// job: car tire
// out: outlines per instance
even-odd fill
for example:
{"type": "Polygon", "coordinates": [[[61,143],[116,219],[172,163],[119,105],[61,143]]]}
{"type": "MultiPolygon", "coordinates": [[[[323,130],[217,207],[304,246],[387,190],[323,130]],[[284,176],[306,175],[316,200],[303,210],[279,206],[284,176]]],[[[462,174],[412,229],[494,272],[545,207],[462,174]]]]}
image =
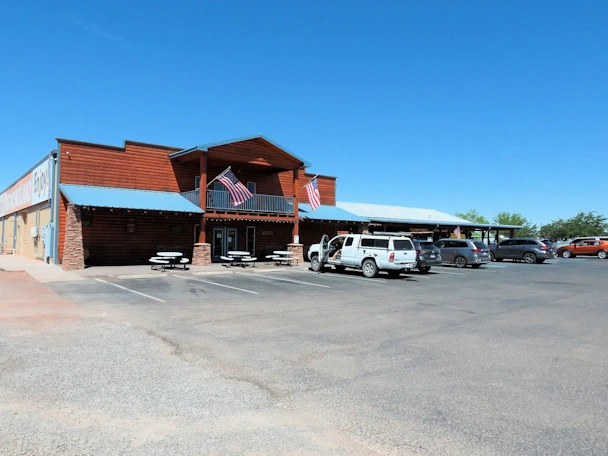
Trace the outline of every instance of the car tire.
{"type": "Polygon", "coordinates": [[[467,266],[467,260],[462,256],[458,256],[454,259],[454,263],[457,268],[463,268],[467,266]]]}
{"type": "Polygon", "coordinates": [[[424,267],[418,268],[419,272],[425,274],[429,272],[431,268],[430,266],[428,266],[424,267]]]}
{"type": "Polygon", "coordinates": [[[490,252],[490,259],[492,262],[496,261],[494,253],[490,252]]]}
{"type": "Polygon", "coordinates": [[[537,264],[541,264],[545,262],[545,259],[537,259],[536,262],[537,264]]]}
{"type": "Polygon", "coordinates": [[[481,265],[482,264],[473,264],[472,267],[474,269],[479,269],[481,265]]]}
{"type": "Polygon", "coordinates": [[[536,263],[537,259],[536,255],[534,253],[528,252],[524,254],[523,258],[526,264],[532,264],[536,263]]]}
{"type": "Polygon", "coordinates": [[[324,268],[322,263],[320,260],[318,255],[314,255],[311,259],[311,265],[310,267],[312,271],[317,272],[323,272],[324,268]]]}
{"type": "Polygon", "coordinates": [[[599,259],[604,259],[608,258],[608,252],[604,251],[605,250],[601,250],[599,251],[598,251],[597,255],[599,259]]]}
{"type": "Polygon", "coordinates": [[[364,276],[368,278],[373,278],[377,276],[378,272],[378,268],[374,260],[369,258],[362,263],[362,271],[364,276]]]}
{"type": "Polygon", "coordinates": [[[344,266],[338,265],[334,265],[335,270],[339,273],[341,273],[345,271],[346,267],[344,266]]]}
{"type": "Polygon", "coordinates": [[[570,258],[574,256],[569,250],[564,250],[562,253],[562,257],[565,258],[570,258]]]}

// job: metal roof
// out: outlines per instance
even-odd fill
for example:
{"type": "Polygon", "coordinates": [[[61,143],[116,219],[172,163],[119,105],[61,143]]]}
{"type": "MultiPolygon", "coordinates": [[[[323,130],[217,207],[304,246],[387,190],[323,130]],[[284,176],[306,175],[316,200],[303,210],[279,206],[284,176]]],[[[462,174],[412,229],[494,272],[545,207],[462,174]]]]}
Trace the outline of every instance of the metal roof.
{"type": "Polygon", "coordinates": [[[179,193],[119,188],[89,186],[65,184],[59,184],[60,190],[70,203],[79,206],[118,208],[141,210],[152,210],[174,212],[203,213],[202,209],[189,201],[179,193]]]}
{"type": "Polygon", "coordinates": [[[298,208],[300,217],[304,220],[319,220],[353,222],[369,222],[369,220],[349,212],[336,206],[324,205],[319,206],[316,210],[312,211],[310,204],[306,203],[299,203],[298,208]]]}
{"type": "Polygon", "coordinates": [[[303,163],[305,167],[310,167],[311,165],[308,161],[298,156],[282,146],[263,135],[259,134],[237,138],[202,144],[170,154],[170,158],[175,158],[198,150],[206,152],[210,148],[256,139],[262,139],[285,152],[303,163]]]}
{"type": "Polygon", "coordinates": [[[395,223],[429,225],[460,226],[487,228],[502,228],[506,229],[515,228],[521,228],[521,226],[515,225],[482,224],[476,223],[445,213],[436,210],[398,206],[380,205],[363,203],[337,202],[336,205],[341,208],[372,221],[382,223],[395,223]]]}

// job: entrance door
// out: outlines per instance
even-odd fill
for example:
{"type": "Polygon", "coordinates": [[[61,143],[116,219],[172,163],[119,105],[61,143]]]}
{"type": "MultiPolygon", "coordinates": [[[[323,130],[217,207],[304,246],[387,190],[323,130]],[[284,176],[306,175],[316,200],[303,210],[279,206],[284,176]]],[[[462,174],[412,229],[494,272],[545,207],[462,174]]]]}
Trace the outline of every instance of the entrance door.
{"type": "Polygon", "coordinates": [[[237,235],[238,233],[237,228],[222,227],[213,228],[212,249],[212,259],[217,262],[221,256],[226,256],[229,251],[238,250],[237,235]]]}

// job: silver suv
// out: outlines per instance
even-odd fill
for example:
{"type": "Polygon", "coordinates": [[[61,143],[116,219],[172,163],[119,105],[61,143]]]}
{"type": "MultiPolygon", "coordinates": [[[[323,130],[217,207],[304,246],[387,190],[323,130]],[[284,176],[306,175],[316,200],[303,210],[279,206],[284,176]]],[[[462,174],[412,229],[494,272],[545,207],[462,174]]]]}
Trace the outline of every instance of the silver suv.
{"type": "Polygon", "coordinates": [[[485,243],[469,239],[440,239],[434,243],[441,250],[442,264],[453,264],[460,269],[470,265],[474,268],[478,268],[483,264],[490,263],[489,248],[485,243]]]}
{"type": "Polygon", "coordinates": [[[516,239],[509,239],[504,241],[497,245],[492,245],[490,254],[493,261],[503,261],[503,259],[510,259],[516,261],[524,261],[529,264],[542,264],[545,260],[554,258],[554,253],[552,247],[537,239],[533,238],[520,238],[516,239]]]}

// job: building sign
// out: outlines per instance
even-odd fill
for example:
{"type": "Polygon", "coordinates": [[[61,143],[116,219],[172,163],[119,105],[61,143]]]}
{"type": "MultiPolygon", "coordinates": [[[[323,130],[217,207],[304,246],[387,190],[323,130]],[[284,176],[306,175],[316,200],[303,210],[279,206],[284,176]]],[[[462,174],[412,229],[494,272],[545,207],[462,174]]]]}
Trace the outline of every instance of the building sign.
{"type": "Polygon", "coordinates": [[[51,160],[47,159],[16,183],[0,195],[0,217],[4,216],[40,203],[50,199],[52,186],[51,177],[51,160]]]}

